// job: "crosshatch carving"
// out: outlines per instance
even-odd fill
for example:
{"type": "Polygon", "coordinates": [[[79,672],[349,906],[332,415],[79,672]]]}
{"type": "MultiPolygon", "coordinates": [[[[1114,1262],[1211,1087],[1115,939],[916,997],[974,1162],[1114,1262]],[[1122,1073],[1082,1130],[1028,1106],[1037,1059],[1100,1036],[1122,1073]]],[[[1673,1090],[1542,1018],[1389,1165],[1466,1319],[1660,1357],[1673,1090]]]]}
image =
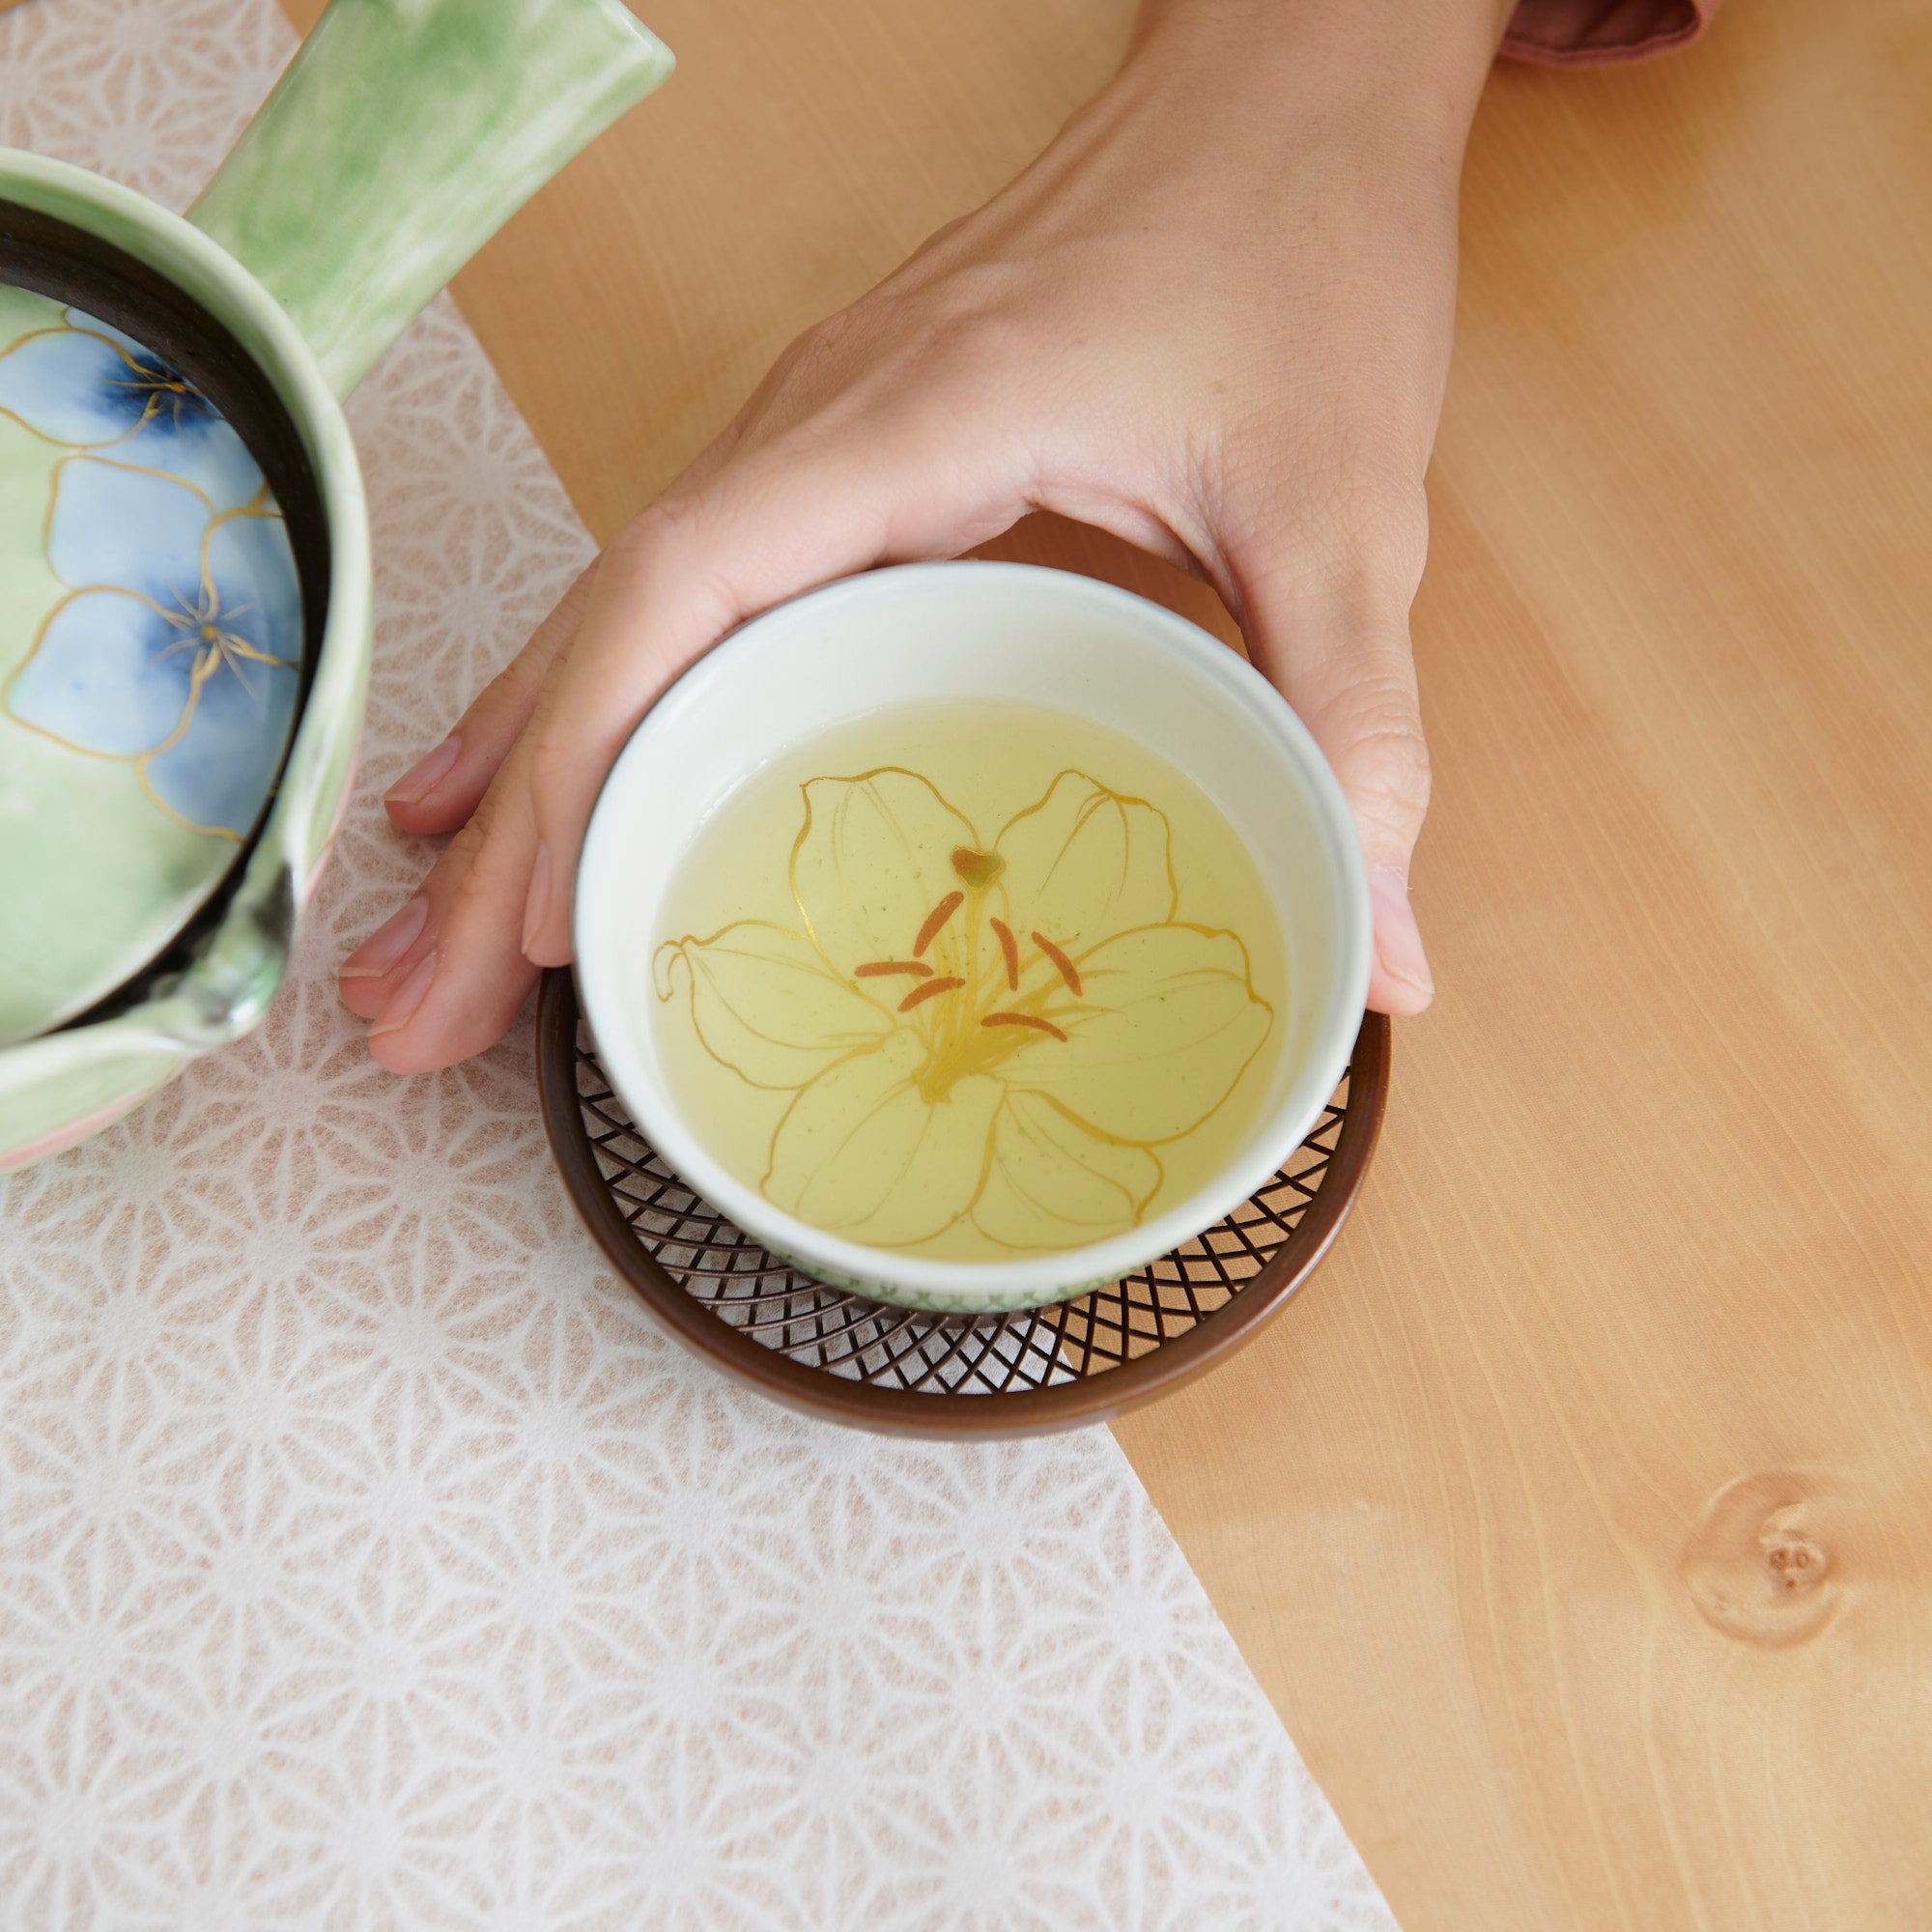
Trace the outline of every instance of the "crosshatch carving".
{"type": "Polygon", "coordinates": [[[891,1306],[811,1278],[772,1254],[686,1185],[640,1135],[604,1074],[563,971],[547,976],[538,1033],[540,1072],[551,1135],[572,1195],[620,1273],[693,1347],[790,1404],[888,1430],[939,1435],[1021,1434],[1065,1427],[1116,1412],[1182,1380],[1254,1332],[1296,1290],[1321,1258],[1354,1197],[1378,1131],[1388,1080],[1387,1020],[1368,1015],[1350,1067],[1318,1122],[1270,1183],[1220,1223],[1146,1268],[1059,1304],[997,1315],[942,1314],[891,1306]]]}

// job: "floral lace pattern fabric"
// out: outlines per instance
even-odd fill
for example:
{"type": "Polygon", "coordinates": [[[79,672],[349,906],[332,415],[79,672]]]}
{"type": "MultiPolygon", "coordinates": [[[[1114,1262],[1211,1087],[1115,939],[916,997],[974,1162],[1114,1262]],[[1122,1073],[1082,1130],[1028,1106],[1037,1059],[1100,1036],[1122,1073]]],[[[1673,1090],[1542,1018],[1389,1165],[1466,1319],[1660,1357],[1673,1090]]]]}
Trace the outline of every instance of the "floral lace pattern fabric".
{"type": "MultiPolygon", "coordinates": [[[[287,985],[265,1027],[99,1139],[0,1184],[0,1921],[10,1928],[534,1927],[1181,1927],[1383,1932],[1393,1920],[1113,1440],[1099,1430],[1027,1446],[895,1446],[797,1420],[732,1390],[668,1344],[600,1264],[549,1168],[523,1030],[475,1064],[405,1082],[375,1067],[331,989],[333,961],[406,892],[428,856],[387,830],[379,795],[523,637],[590,551],[566,498],[453,307],[440,300],[391,354],[351,408],[371,488],[381,621],[362,781],[287,985]]],[[[0,19],[0,137],[96,167],[181,207],[271,80],[292,42],[270,0],[37,0],[0,19]]]]}

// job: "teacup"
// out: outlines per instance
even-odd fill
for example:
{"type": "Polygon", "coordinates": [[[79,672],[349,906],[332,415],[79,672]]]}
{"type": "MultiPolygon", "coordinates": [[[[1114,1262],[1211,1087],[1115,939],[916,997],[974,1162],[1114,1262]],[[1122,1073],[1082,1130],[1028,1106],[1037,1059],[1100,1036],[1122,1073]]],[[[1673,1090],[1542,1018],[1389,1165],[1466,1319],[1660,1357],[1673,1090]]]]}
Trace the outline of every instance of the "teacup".
{"type": "Polygon", "coordinates": [[[200,1054],[235,1039],[262,1017],[349,793],[370,664],[370,556],[362,485],[340,402],[434,292],[554,171],[670,71],[670,54],[615,0],[334,0],[186,220],[99,177],[28,154],[0,150],[0,1170],[42,1156],[105,1124],[200,1054]]]}
{"type": "Polygon", "coordinates": [[[644,1135],[689,1184],[771,1250],[817,1278],[901,1305],[943,1311],[1008,1311],[1065,1298],[1129,1273],[1213,1225],[1267,1182],[1318,1119],[1345,1069],[1363,1013],[1371,958],[1369,890],[1351,819],[1327,763],[1290,706],[1238,654],[1164,608],[1086,577],[1018,565],[962,562],[886,568],[814,591],[750,621],[680,678],[644,718],[614,765],[593,813],[577,879],[574,923],[577,985],[604,1067],[644,1135]],[[680,1105],[654,1018],[653,956],[667,940],[666,899],[695,832],[750,775],[802,745],[888,707],[943,699],[1006,701],[1077,716],[1146,748],[1198,788],[1241,838],[1268,901],[1254,916],[1278,922],[1286,956],[1286,991],[1253,1128],[1202,1185],[1125,1231],[1083,1245],[984,1262],[949,1261],[844,1238],[789,1211],[726,1169],[680,1105]]]}

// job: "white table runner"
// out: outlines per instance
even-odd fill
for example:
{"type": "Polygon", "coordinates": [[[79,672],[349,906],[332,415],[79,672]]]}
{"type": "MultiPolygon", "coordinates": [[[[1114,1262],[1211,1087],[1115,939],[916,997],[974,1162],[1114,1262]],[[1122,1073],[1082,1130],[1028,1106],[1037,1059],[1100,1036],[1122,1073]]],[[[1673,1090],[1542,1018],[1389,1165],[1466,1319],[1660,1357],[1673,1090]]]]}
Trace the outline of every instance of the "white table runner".
{"type": "MultiPolygon", "coordinates": [[[[362,783],[287,987],[260,1034],[189,1073],[124,1126],[0,1186],[0,1928],[270,1927],[1150,1927],[1383,1932],[1388,1911],[1110,1435],[1097,1430],[1031,1446],[908,1448],[801,1422],[736,1391],[668,1344],[602,1265],[553,1175],[536,1111],[527,1024],[477,1064],[408,1081],[377,1069],[332,992],[332,963],[407,892],[429,853],[388,830],[379,791],[458,714],[590,552],[587,535],[454,306],[441,298],[384,361],[350,410],[371,486],[381,622],[362,783]]],[[[33,0],[0,19],[0,138],[98,168],[180,208],[203,182],[294,44],[272,0],[33,0]]]]}

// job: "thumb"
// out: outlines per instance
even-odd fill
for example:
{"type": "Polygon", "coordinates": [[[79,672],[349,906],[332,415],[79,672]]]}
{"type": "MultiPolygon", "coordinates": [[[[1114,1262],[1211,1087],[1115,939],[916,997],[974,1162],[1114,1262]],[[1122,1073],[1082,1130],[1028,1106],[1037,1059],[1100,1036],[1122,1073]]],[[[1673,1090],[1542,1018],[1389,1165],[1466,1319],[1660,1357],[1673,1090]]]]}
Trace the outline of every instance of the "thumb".
{"type": "Polygon", "coordinates": [[[940,394],[885,416],[854,417],[833,434],[792,433],[727,462],[694,494],[647,513],[606,552],[584,624],[528,734],[527,815],[535,849],[521,950],[535,964],[561,964],[571,958],[570,907],[576,861],[604,776],[637,723],[678,673],[743,619],[806,589],[884,562],[956,554],[1009,527],[1026,509],[1024,453],[994,419],[968,421],[940,394]]]}
{"type": "Polygon", "coordinates": [[[1434,981],[1409,896],[1409,866],[1430,800],[1431,769],[1406,623],[1341,617],[1327,623],[1306,612],[1270,611],[1249,600],[1247,633],[1256,663],[1293,704],[1331,765],[1354,820],[1368,872],[1376,947],[1368,995],[1369,1008],[1398,1016],[1420,1013],[1433,999],[1434,981]]]}

